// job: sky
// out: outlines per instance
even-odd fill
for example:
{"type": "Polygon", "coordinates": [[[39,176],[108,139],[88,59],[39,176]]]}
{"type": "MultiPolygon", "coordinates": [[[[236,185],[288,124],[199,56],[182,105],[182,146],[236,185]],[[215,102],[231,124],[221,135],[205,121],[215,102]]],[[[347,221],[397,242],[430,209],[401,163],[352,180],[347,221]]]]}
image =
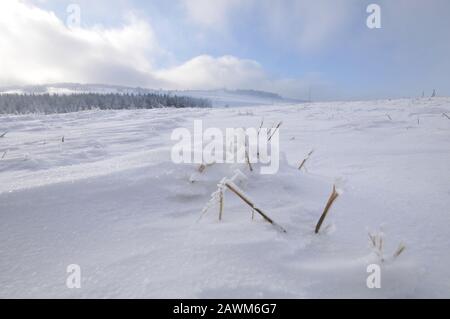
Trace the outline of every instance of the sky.
{"type": "Polygon", "coordinates": [[[450,1],[444,0],[159,0],[0,0],[0,86],[40,84],[67,82],[112,84],[161,89],[253,89],[275,92],[287,97],[306,99],[310,93],[313,100],[340,100],[409,97],[430,95],[435,88],[438,95],[450,97],[450,1]],[[366,22],[370,14],[366,11],[369,4],[377,4],[380,8],[381,28],[369,29],[366,22]]]}

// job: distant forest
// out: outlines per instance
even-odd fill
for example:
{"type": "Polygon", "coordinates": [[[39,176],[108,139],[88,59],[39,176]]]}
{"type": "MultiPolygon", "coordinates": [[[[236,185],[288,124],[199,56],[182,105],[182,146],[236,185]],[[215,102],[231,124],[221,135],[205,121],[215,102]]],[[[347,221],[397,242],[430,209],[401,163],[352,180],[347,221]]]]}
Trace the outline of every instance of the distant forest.
{"type": "Polygon", "coordinates": [[[144,94],[122,94],[112,93],[108,94],[86,93],[82,94],[61,95],[51,94],[0,94],[0,114],[11,114],[42,113],[46,114],[55,113],[64,113],[97,109],[105,110],[110,109],[147,109],[169,107],[179,108],[198,107],[211,107],[210,100],[197,98],[164,94],[156,94],[152,93],[144,94]]]}

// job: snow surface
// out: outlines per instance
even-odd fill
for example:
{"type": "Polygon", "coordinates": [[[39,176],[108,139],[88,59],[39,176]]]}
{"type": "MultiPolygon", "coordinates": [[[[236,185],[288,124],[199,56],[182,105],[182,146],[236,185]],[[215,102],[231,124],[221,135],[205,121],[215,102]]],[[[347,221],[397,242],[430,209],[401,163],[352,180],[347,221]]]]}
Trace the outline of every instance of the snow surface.
{"type": "Polygon", "coordinates": [[[450,120],[442,114],[450,114],[450,98],[433,99],[319,103],[220,109],[172,109],[97,111],[50,115],[0,116],[0,134],[9,131],[0,141],[0,222],[0,297],[130,298],[134,297],[183,298],[321,298],[334,297],[395,298],[450,297],[450,120]],[[280,133],[282,161],[277,175],[260,175],[244,166],[213,165],[200,174],[194,164],[175,165],[170,161],[171,133],[176,126],[192,128],[194,119],[204,119],[204,127],[258,127],[263,116],[268,127],[283,120],[280,133]],[[266,213],[287,230],[285,235],[257,216],[252,222],[250,209],[232,193],[226,192],[223,220],[218,222],[218,208],[214,207],[199,221],[200,214],[221,178],[232,176],[237,167],[249,178],[239,185],[266,213]],[[382,263],[381,289],[367,289],[367,265],[380,262],[369,243],[368,232],[381,230],[384,234],[385,253],[390,256],[402,241],[407,248],[398,258],[382,263]],[[332,207],[320,233],[314,235],[314,229],[334,184],[341,194],[332,207]],[[82,278],[81,289],[68,289],[66,267],[70,264],[80,264],[82,278]],[[314,152],[306,164],[307,171],[296,169],[312,148],[314,152]]]}

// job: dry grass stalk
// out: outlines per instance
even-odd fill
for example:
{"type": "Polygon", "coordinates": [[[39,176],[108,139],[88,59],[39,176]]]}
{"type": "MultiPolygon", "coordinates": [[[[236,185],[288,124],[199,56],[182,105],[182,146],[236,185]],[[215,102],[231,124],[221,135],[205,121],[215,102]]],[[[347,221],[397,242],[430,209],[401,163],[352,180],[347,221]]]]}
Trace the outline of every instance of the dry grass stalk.
{"type": "Polygon", "coordinates": [[[336,188],[334,184],[332,193],[329,198],[325,208],[316,226],[315,231],[316,235],[318,233],[320,229],[322,224],[325,219],[330,208],[339,195],[339,194],[336,190],[336,188]]]}
{"type": "Polygon", "coordinates": [[[215,164],[215,163],[206,164],[202,163],[198,168],[198,172],[201,173],[203,173],[206,168],[211,166],[215,164]]]}
{"type": "Polygon", "coordinates": [[[225,186],[229,189],[255,211],[262,216],[265,220],[271,224],[280,231],[284,233],[288,232],[282,227],[276,223],[274,221],[258,208],[255,205],[239,188],[239,187],[232,182],[230,181],[225,181],[225,186]]]}
{"type": "Polygon", "coordinates": [[[450,116],[449,116],[445,113],[443,113],[443,117],[444,116],[448,119],[450,120],[450,116]]]}
{"type": "Polygon", "coordinates": [[[385,260],[383,250],[383,238],[384,234],[381,232],[380,232],[373,234],[369,233],[369,237],[371,242],[372,247],[376,255],[377,255],[381,262],[384,262],[385,260]]]}
{"type": "Polygon", "coordinates": [[[224,197],[223,190],[221,190],[219,194],[219,221],[223,220],[222,219],[224,204],[224,197]]]}
{"type": "Polygon", "coordinates": [[[298,168],[300,170],[301,170],[308,159],[308,157],[304,158],[304,159],[298,168]]]}
{"type": "MultiPolygon", "coordinates": [[[[384,250],[384,235],[382,232],[378,232],[374,234],[369,233],[369,236],[370,242],[375,254],[376,254],[381,262],[385,262],[386,260],[384,250]]],[[[388,258],[388,260],[392,260],[400,256],[406,248],[406,246],[402,243],[400,243],[396,251],[392,254],[392,258],[388,258]]]]}
{"type": "Polygon", "coordinates": [[[245,156],[248,167],[249,165],[249,169],[252,173],[253,172],[253,168],[250,161],[249,156],[247,149],[246,147],[245,152],[245,156]]]}
{"type": "Polygon", "coordinates": [[[379,240],[379,249],[382,253],[383,251],[383,237],[380,237],[379,240]]]}
{"type": "Polygon", "coordinates": [[[400,244],[393,256],[395,258],[397,258],[406,248],[406,246],[402,243],[400,243],[400,244]]]}
{"type": "MultiPolygon", "coordinates": [[[[261,123],[257,133],[257,140],[259,140],[260,132],[263,126],[264,122],[264,116],[261,121],[261,123]]],[[[259,159],[260,156],[259,151],[259,147],[258,145],[257,152],[257,158],[259,159]]]]}
{"type": "Polygon", "coordinates": [[[309,161],[310,156],[313,154],[314,150],[311,150],[304,159],[298,168],[300,170],[301,170],[307,161],[308,159],[309,161]]]}
{"type": "Polygon", "coordinates": [[[201,164],[198,169],[199,174],[200,173],[204,173],[202,172],[206,169],[206,165],[205,164],[201,164]]]}
{"type": "Polygon", "coordinates": [[[280,121],[275,128],[271,135],[269,136],[268,141],[270,141],[273,136],[280,127],[282,125],[282,121],[280,121]]]}
{"type": "Polygon", "coordinates": [[[262,118],[260,126],[257,133],[257,137],[259,137],[259,135],[264,123],[264,118],[262,118]]]}
{"type": "Polygon", "coordinates": [[[376,241],[376,240],[375,236],[370,233],[368,234],[369,236],[369,238],[373,247],[376,247],[377,246],[376,241]]]}

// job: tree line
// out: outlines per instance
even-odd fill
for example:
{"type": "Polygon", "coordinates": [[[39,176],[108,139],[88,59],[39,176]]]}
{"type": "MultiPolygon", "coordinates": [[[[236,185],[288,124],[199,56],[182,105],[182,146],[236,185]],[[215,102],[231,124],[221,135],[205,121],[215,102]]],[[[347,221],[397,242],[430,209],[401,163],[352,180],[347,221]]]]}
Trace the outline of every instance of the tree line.
{"type": "Polygon", "coordinates": [[[179,108],[200,107],[211,107],[211,102],[205,99],[165,94],[145,93],[147,94],[125,94],[111,93],[107,94],[91,93],[81,93],[79,94],[62,95],[52,94],[0,94],[0,114],[11,114],[42,113],[46,114],[55,113],[64,113],[97,109],[103,110],[112,109],[147,109],[169,107],[179,108]]]}

